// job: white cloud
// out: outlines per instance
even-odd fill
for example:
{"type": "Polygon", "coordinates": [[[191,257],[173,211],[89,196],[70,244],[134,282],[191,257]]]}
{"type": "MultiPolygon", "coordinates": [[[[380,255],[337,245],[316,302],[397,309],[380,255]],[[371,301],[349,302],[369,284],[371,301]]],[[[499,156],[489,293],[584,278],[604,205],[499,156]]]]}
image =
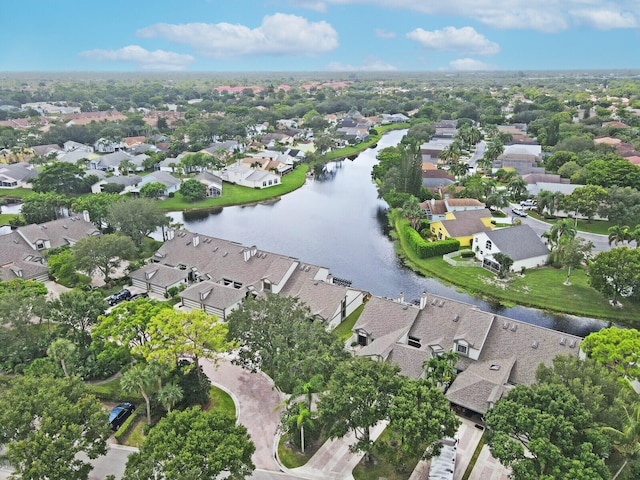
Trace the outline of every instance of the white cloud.
{"type": "Polygon", "coordinates": [[[450,0],[443,1],[427,0],[323,0],[325,4],[346,4],[369,5],[373,4],[395,10],[409,10],[433,16],[455,16],[474,20],[497,29],[529,29],[547,32],[558,32],[577,26],[587,26],[600,29],[627,28],[640,24],[640,3],[636,0],[450,0]],[[596,19],[598,12],[602,12],[604,16],[596,19]]]}
{"type": "Polygon", "coordinates": [[[490,41],[483,35],[479,33],[473,28],[468,26],[460,28],[456,28],[452,26],[447,26],[440,30],[428,31],[418,28],[406,34],[407,38],[414,40],[421,44],[424,48],[443,51],[455,51],[469,54],[484,55],[492,55],[497,53],[501,50],[498,44],[490,41]]]}
{"type": "Polygon", "coordinates": [[[457,59],[449,62],[449,68],[453,70],[464,71],[480,71],[497,70],[497,67],[471,58],[464,58],[460,59],[457,59]]]}
{"type": "Polygon", "coordinates": [[[188,44],[204,55],[215,58],[232,58],[237,56],[266,54],[275,55],[312,55],[333,50],[338,46],[338,35],[331,25],[324,21],[311,22],[300,16],[278,13],[264,17],[261,26],[252,29],[244,25],[224,23],[211,24],[203,23],[175,24],[160,23],[138,30],[138,35],[144,37],[162,37],[174,42],[188,44]]]}
{"type": "Polygon", "coordinates": [[[326,69],[333,71],[346,72],[355,71],[353,72],[362,71],[370,71],[374,72],[391,71],[398,70],[395,66],[388,64],[377,58],[369,58],[364,61],[363,65],[359,66],[355,66],[350,64],[343,64],[339,62],[331,62],[326,69]]]}
{"type": "Polygon", "coordinates": [[[306,8],[323,13],[326,12],[327,8],[326,2],[318,0],[319,1],[313,0],[290,0],[289,3],[295,6],[306,8]]]}
{"type": "Polygon", "coordinates": [[[382,29],[375,29],[375,34],[378,38],[389,39],[394,38],[396,37],[396,33],[382,29]]]}
{"type": "Polygon", "coordinates": [[[184,70],[186,66],[190,64],[195,60],[193,56],[189,55],[166,51],[161,50],[149,51],[144,48],[137,45],[131,45],[115,50],[96,49],[80,52],[79,55],[83,58],[94,61],[120,61],[133,62],[143,69],[147,70],[168,71],[184,70]]]}
{"type": "Polygon", "coordinates": [[[593,10],[594,9],[574,10],[569,13],[579,22],[600,30],[608,30],[622,28],[634,28],[639,25],[638,18],[630,12],[621,12],[603,9],[593,10]]]}

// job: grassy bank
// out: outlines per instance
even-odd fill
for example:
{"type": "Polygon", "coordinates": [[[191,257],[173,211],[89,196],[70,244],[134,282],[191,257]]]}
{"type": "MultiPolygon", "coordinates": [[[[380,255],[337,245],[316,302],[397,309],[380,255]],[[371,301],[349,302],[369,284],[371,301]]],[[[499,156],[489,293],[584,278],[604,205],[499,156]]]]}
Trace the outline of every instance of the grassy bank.
{"type": "MultiPolygon", "coordinates": [[[[594,220],[590,222],[586,220],[581,220],[579,219],[577,223],[577,230],[583,232],[606,235],[609,235],[608,229],[616,224],[612,222],[601,220],[594,220]]],[[[530,216],[536,219],[552,225],[563,218],[548,219],[540,215],[534,211],[529,211],[530,216]]]]}
{"type": "Polygon", "coordinates": [[[282,183],[278,185],[263,189],[257,189],[226,183],[224,184],[222,197],[216,198],[209,198],[200,202],[189,202],[185,201],[181,194],[177,191],[174,197],[159,201],[158,205],[162,210],[169,211],[184,210],[182,211],[207,209],[211,208],[253,203],[279,197],[300,188],[305,182],[308,165],[303,164],[297,167],[290,173],[282,177],[282,183]]]}
{"type": "Polygon", "coordinates": [[[492,273],[480,268],[452,267],[439,257],[424,260],[417,257],[408,247],[406,240],[398,236],[401,223],[407,221],[397,216],[392,216],[395,228],[396,252],[403,257],[405,264],[417,272],[427,276],[439,278],[453,285],[460,287],[469,294],[497,302],[506,306],[518,305],[532,307],[548,311],[602,319],[625,324],[636,327],[640,325],[640,305],[626,302],[623,308],[615,308],[610,305],[607,298],[589,286],[588,277],[584,270],[574,270],[571,276],[571,285],[567,286],[563,284],[566,278],[566,270],[549,267],[527,270],[524,276],[515,275],[507,281],[499,281],[492,273]]]}
{"type": "Polygon", "coordinates": [[[378,143],[385,132],[392,130],[405,129],[410,127],[409,123],[404,123],[402,124],[393,124],[376,127],[375,129],[377,133],[370,136],[368,140],[356,145],[352,145],[342,148],[333,150],[323,155],[323,159],[326,161],[335,160],[349,157],[357,154],[378,143]]]}

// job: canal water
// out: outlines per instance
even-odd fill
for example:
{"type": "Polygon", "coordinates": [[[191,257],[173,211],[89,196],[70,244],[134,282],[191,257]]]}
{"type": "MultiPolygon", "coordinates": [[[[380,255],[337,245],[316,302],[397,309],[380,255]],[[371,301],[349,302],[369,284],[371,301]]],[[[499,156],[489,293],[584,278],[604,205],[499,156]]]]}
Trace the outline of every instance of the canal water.
{"type": "Polygon", "coordinates": [[[484,310],[568,333],[584,336],[608,324],[598,320],[551,314],[535,309],[520,307],[504,307],[484,301],[441,283],[437,279],[423,277],[403,266],[395,253],[393,243],[389,236],[386,213],[388,204],[377,197],[377,190],[371,179],[371,171],[376,162],[376,155],[380,149],[398,144],[407,130],[390,131],[383,136],[376,148],[365,150],[353,160],[345,160],[329,163],[323,175],[308,179],[303,187],[277,200],[249,206],[237,206],[203,212],[174,212],[170,214],[175,222],[181,222],[190,231],[239,242],[246,246],[255,245],[258,249],[295,257],[305,262],[327,267],[334,276],[353,281],[353,286],[379,296],[395,298],[402,292],[406,300],[418,299],[424,291],[473,304],[484,310]]]}

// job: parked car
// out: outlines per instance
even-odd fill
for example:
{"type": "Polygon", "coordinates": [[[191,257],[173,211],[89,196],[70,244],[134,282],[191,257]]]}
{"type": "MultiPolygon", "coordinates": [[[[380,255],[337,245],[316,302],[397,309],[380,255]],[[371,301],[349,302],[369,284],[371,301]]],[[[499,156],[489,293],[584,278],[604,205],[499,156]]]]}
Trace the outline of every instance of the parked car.
{"type": "Polygon", "coordinates": [[[122,289],[107,298],[107,303],[111,306],[113,306],[123,301],[128,300],[131,298],[131,292],[127,289],[122,289]]]}
{"type": "Polygon", "coordinates": [[[528,215],[526,211],[522,207],[518,206],[514,206],[512,209],[512,213],[513,213],[516,215],[523,217],[527,217],[528,215]]]}
{"type": "Polygon", "coordinates": [[[141,292],[143,293],[139,293],[132,295],[129,299],[129,301],[133,301],[139,298],[148,298],[149,296],[150,295],[146,292],[141,292]]]}
{"type": "Polygon", "coordinates": [[[109,420],[111,427],[112,431],[117,431],[135,410],[135,404],[128,402],[122,402],[116,406],[112,409],[109,416],[109,420]]]}
{"type": "Polygon", "coordinates": [[[533,208],[536,206],[537,206],[537,200],[533,199],[528,199],[520,202],[520,206],[524,209],[528,209],[533,208]]]}

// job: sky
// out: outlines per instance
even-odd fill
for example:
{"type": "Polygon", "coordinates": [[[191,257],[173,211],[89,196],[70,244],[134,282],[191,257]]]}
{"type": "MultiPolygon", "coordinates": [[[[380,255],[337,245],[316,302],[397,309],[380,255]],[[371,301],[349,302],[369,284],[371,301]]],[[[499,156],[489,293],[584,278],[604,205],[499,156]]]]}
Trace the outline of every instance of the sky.
{"type": "Polygon", "coordinates": [[[579,70],[640,69],[640,0],[153,0],[0,0],[0,71],[189,71],[193,72],[296,71],[358,72],[369,71],[579,70]]]}

